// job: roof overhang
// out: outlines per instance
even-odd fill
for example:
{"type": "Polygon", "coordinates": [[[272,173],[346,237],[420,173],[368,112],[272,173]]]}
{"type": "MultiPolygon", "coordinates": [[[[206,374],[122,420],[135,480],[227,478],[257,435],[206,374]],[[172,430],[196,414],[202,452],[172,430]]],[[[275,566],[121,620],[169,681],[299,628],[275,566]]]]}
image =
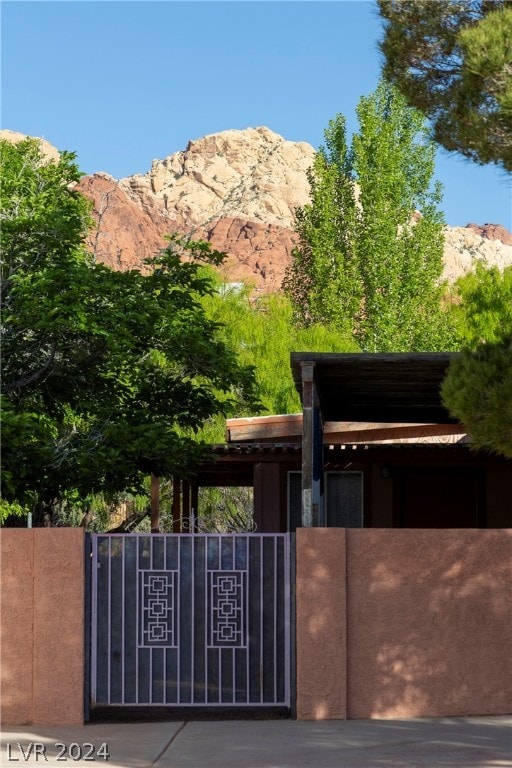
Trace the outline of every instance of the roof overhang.
{"type": "Polygon", "coordinates": [[[392,353],[388,354],[291,352],[291,367],[295,385],[302,401],[303,385],[303,370],[313,368],[313,377],[324,422],[373,422],[411,424],[456,424],[457,420],[451,416],[442,404],[440,389],[451,362],[458,353],[392,353]]]}
{"type": "MultiPolygon", "coordinates": [[[[465,437],[465,427],[459,423],[451,424],[396,423],[354,422],[324,422],[324,444],[338,444],[386,442],[430,442],[458,442],[465,437]]],[[[287,415],[235,418],[226,420],[227,444],[237,444],[266,443],[277,446],[283,443],[298,443],[302,441],[303,427],[303,414],[291,414],[287,415]]]]}

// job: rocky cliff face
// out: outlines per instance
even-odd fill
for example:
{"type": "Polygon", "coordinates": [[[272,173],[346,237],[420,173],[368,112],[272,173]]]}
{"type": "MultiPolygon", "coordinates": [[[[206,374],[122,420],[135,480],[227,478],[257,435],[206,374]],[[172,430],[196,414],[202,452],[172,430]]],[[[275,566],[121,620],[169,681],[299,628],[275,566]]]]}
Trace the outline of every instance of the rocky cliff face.
{"type": "Polygon", "coordinates": [[[444,265],[444,277],[451,282],[473,270],[480,261],[489,267],[495,266],[502,270],[507,266],[512,265],[512,235],[504,227],[490,224],[479,226],[471,224],[466,227],[446,227],[445,234],[444,265]]]}
{"type": "MultiPolygon", "coordinates": [[[[257,291],[269,292],[279,289],[296,240],[293,230],[295,208],[309,202],[307,170],[312,164],[315,149],[306,143],[287,141],[265,127],[241,131],[229,130],[190,142],[185,150],[153,162],[150,172],[117,180],[103,172],[84,177],[77,186],[93,201],[97,226],[89,238],[88,244],[98,259],[117,269],[140,268],[144,260],[164,245],[166,234],[177,232],[208,240],[218,249],[229,253],[223,271],[229,280],[250,282],[257,291]]],[[[512,235],[504,227],[493,224],[446,227],[445,277],[451,281],[474,268],[479,261],[502,268],[512,263],[512,235]]],[[[1,138],[18,141],[23,135],[0,131],[1,138]]],[[[56,150],[45,142],[45,151],[56,150]]]]}
{"type": "Polygon", "coordinates": [[[295,240],[293,225],[295,208],[305,204],[310,197],[306,173],[315,152],[309,144],[288,142],[265,127],[240,131],[227,131],[190,142],[186,150],[155,161],[147,175],[138,174],[118,181],[106,174],[94,174],[81,180],[79,187],[94,203],[94,213],[98,226],[89,239],[89,246],[94,249],[98,259],[116,268],[140,267],[144,260],[165,244],[164,236],[174,231],[210,241],[214,247],[229,254],[222,270],[229,280],[250,282],[259,290],[270,291],[279,289],[295,240]]]}

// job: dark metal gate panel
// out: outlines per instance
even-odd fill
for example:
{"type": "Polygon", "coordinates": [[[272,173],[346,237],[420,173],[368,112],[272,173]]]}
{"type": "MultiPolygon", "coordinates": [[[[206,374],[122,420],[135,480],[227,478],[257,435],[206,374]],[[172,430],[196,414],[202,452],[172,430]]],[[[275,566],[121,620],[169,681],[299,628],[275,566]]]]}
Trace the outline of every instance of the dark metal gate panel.
{"type": "Polygon", "coordinates": [[[100,534],[93,537],[91,677],[91,698],[93,705],[260,706],[290,706],[289,542],[287,534],[214,535],[100,534]]]}

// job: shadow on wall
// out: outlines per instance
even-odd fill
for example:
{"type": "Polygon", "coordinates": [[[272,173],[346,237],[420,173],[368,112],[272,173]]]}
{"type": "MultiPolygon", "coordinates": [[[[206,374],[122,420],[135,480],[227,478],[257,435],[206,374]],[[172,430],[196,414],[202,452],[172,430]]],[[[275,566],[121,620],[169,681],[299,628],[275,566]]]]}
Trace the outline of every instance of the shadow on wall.
{"type": "Polygon", "coordinates": [[[407,530],[347,530],[347,717],[352,718],[384,718],[508,714],[512,709],[510,693],[512,689],[512,531],[450,530],[407,530]]]}
{"type": "Polygon", "coordinates": [[[297,605],[296,630],[297,696],[296,706],[297,719],[304,720],[346,719],[346,636],[345,569],[346,529],[322,528],[299,528],[296,535],[297,551],[296,599],[297,605]]]}
{"type": "Polygon", "coordinates": [[[83,722],[84,646],[84,529],[62,528],[58,529],[4,529],[1,536],[1,646],[2,650],[0,676],[2,687],[0,720],[5,724],[53,723],[66,724],[79,724],[83,722]]]}

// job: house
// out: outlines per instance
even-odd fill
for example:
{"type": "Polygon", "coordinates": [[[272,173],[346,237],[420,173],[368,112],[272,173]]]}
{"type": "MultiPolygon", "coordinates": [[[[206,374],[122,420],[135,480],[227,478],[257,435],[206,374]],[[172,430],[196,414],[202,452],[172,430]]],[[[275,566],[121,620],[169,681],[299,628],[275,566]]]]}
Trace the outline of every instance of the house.
{"type": "Polygon", "coordinates": [[[199,486],[253,486],[255,529],[260,532],[294,531],[298,526],[401,528],[509,528],[512,521],[512,462],[504,457],[474,450],[463,426],[448,414],[441,401],[440,388],[453,355],[448,353],[330,354],[305,352],[291,354],[291,368],[303,407],[302,414],[227,420],[227,444],[214,447],[215,460],[201,464],[188,497],[193,509],[199,486]]]}

